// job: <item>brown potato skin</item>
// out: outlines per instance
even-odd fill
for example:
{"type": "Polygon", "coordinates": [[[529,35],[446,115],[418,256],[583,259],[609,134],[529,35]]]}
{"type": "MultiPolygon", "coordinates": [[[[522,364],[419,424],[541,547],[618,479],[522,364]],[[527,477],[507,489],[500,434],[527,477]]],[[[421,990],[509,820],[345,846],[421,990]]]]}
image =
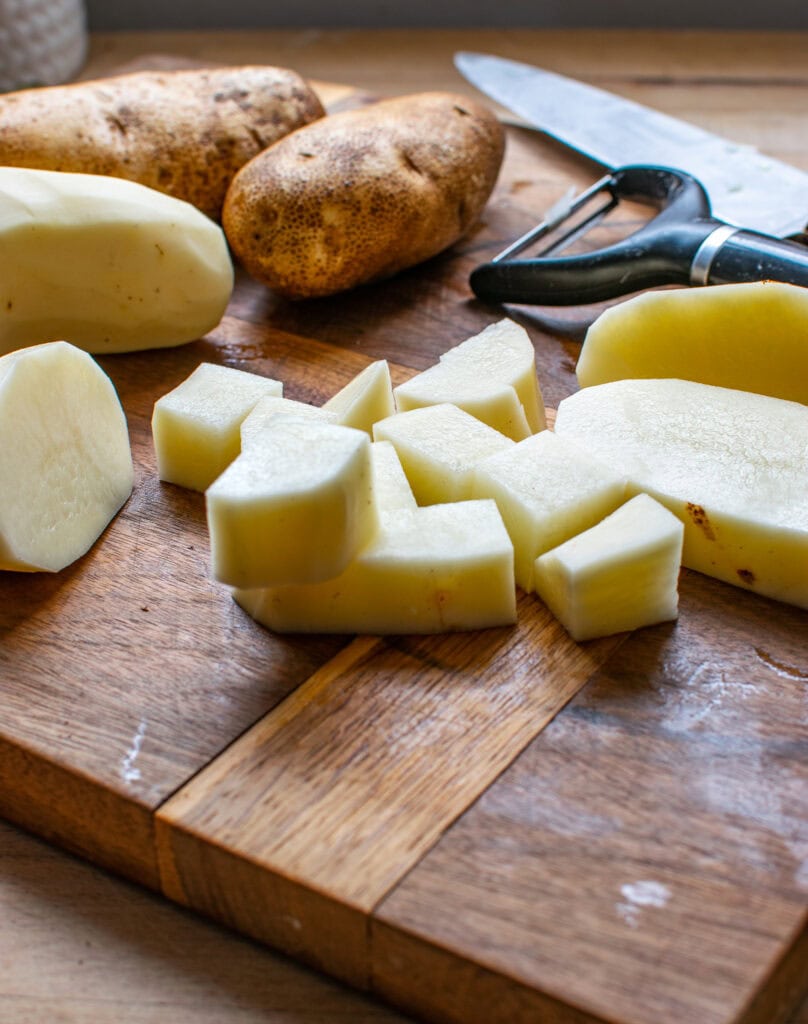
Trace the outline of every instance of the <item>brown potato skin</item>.
{"type": "Polygon", "coordinates": [[[189,202],[218,221],[226,191],[238,169],[281,136],[325,114],[318,96],[295,71],[264,65],[227,68],[137,72],[101,80],[25,90],[0,96],[0,165],[99,174],[130,179],[189,202]]]}
{"type": "Polygon", "coordinates": [[[332,115],[289,134],[249,162],[234,178],[225,201],[222,224],[234,254],[252,276],[287,298],[298,299],[327,295],[386,277],[435,255],[462,237],[478,218],[493,189],[504,155],[504,130],[491,110],[471,99],[450,93],[432,92],[401,97],[332,115]]]}

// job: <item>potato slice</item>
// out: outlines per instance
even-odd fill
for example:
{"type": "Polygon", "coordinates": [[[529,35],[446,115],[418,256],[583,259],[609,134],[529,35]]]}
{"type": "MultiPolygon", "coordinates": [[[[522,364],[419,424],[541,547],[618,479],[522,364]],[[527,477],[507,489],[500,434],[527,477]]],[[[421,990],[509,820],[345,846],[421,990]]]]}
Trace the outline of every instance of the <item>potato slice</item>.
{"type": "Polygon", "coordinates": [[[673,511],[685,524],[684,565],[762,594],[808,608],[808,406],[771,397],[681,380],[623,380],[583,389],[560,403],[555,428],[558,434],[580,445],[628,479],[628,494],[647,492],[673,511]]]}
{"type": "Polygon", "coordinates": [[[649,496],[640,493],[599,523],[539,557],[535,564],[535,590],[577,642],[675,619],[678,614],[678,581],[683,541],[683,524],[677,517],[649,496]]]}
{"type": "Polygon", "coordinates": [[[766,281],[677,290],[649,291],[602,312],[587,333],[577,366],[578,381],[584,387],[626,378],[679,378],[808,403],[808,290],[794,285],[766,281]]]}
{"type": "Polygon", "coordinates": [[[516,616],[512,545],[494,501],[470,501],[413,509],[400,509],[381,513],[379,534],[336,579],[308,586],[294,586],[234,592],[235,599],[253,618],[278,632],[397,633],[425,633],[475,629],[513,624],[516,616]]]}
{"type": "Polygon", "coordinates": [[[126,420],[113,384],[91,356],[62,341],[18,350],[0,358],[0,501],[0,569],[57,572],[76,560],[90,548],[132,492],[133,471],[126,420]]]}
{"type": "Polygon", "coordinates": [[[389,367],[387,360],[379,360],[370,364],[334,396],[325,402],[322,408],[335,414],[337,421],[344,425],[361,429],[372,435],[373,423],[396,413],[389,367]]]}
{"type": "Polygon", "coordinates": [[[186,380],[155,402],[151,424],[158,465],[158,474],[161,480],[199,491],[205,491],[239,453],[241,448],[240,425],[263,396],[282,394],[282,382],[219,364],[201,363],[186,380]]]}
{"type": "Polygon", "coordinates": [[[474,497],[496,499],[514,545],[516,582],[526,591],[533,591],[533,570],[536,557],[596,523],[625,500],[625,478],[562,437],[545,430],[522,441],[484,460],[476,467],[472,492],[474,497]]]}
{"type": "Polygon", "coordinates": [[[373,497],[370,440],[364,432],[306,417],[279,416],[266,424],[255,444],[247,445],[239,456],[206,491],[207,516],[211,542],[213,574],[218,581],[244,588],[319,581],[337,576],[377,531],[378,517],[373,497]]]}
{"type": "Polygon", "coordinates": [[[477,464],[490,455],[512,446],[514,442],[452,404],[443,403],[396,414],[375,424],[373,430],[374,440],[389,440],[396,449],[418,504],[423,505],[463,500],[471,497],[474,469],[477,464]]]}
{"type": "Polygon", "coordinates": [[[199,338],[218,324],[225,310],[233,288],[233,268],[222,230],[191,205],[135,183],[112,177],[0,167],[0,353],[39,342],[64,339],[92,353],[110,353],[178,345],[199,338]]]}
{"type": "Polygon", "coordinates": [[[394,446],[388,441],[371,442],[371,453],[374,476],[374,491],[379,511],[401,508],[414,508],[418,506],[394,446]]]}
{"type": "Polygon", "coordinates": [[[394,393],[398,411],[403,411],[446,402],[452,403],[512,439],[520,440],[546,427],[544,406],[536,373],[534,347],[525,330],[511,320],[503,319],[441,355],[439,362],[396,387],[394,393]]]}

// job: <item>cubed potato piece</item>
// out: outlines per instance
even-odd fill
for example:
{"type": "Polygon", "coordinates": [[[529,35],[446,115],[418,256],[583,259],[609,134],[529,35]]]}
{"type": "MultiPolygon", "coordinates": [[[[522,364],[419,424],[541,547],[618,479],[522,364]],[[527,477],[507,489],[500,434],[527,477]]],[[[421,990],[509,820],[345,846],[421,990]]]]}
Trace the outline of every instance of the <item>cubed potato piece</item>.
{"type": "Polygon", "coordinates": [[[639,494],[599,523],[539,557],[535,565],[535,584],[537,593],[577,642],[676,619],[678,614],[678,582],[684,531],[682,522],[663,506],[647,495],[639,494]]]}
{"type": "Polygon", "coordinates": [[[255,619],[277,632],[322,632],[388,634],[429,633],[510,625],[516,617],[512,546],[494,501],[470,501],[419,508],[381,512],[379,533],[338,578],[323,583],[234,592],[235,599],[255,619]]]}
{"type": "Polygon", "coordinates": [[[157,457],[158,473],[161,480],[199,491],[205,491],[240,452],[240,424],[264,395],[282,395],[282,385],[279,381],[218,364],[202,363],[185,380],[155,403],[152,419],[152,432],[157,457]]]}
{"type": "Polygon", "coordinates": [[[443,403],[396,414],[374,425],[374,440],[389,440],[396,449],[418,504],[424,505],[464,500],[471,497],[474,469],[479,462],[491,455],[514,445],[514,441],[454,405],[443,403]]]}
{"type": "Polygon", "coordinates": [[[439,362],[401,384],[394,391],[397,408],[400,412],[435,404],[452,403],[512,439],[520,440],[546,427],[544,406],[537,378],[533,345],[525,330],[511,320],[504,319],[442,354],[439,362]]]}
{"type": "Polygon", "coordinates": [[[126,420],[112,382],[91,356],[62,340],[17,350],[0,358],[0,502],[0,569],[57,572],[73,562],[91,547],[132,492],[133,470],[126,420]]]}
{"type": "Polygon", "coordinates": [[[338,575],[375,533],[379,522],[373,496],[370,441],[366,433],[316,419],[279,416],[261,432],[260,442],[247,447],[205,493],[213,572],[217,580],[240,588],[321,581],[338,575]]]}
{"type": "Polygon", "coordinates": [[[416,508],[417,504],[395,448],[389,441],[379,441],[371,443],[371,452],[374,475],[374,492],[379,510],[390,510],[400,508],[416,508]]]}
{"type": "Polygon", "coordinates": [[[255,444],[269,422],[280,416],[314,418],[323,422],[338,423],[337,415],[329,412],[320,407],[300,401],[272,395],[260,399],[241,425],[241,445],[242,449],[255,444]]]}
{"type": "Polygon", "coordinates": [[[582,448],[546,430],[490,457],[476,467],[472,491],[475,497],[496,499],[514,545],[516,582],[527,592],[533,591],[533,568],[536,557],[593,525],[625,501],[626,480],[623,476],[591,457],[582,448]]]}
{"type": "Polygon", "coordinates": [[[335,414],[338,422],[344,425],[364,430],[370,435],[374,423],[396,413],[389,367],[387,360],[379,360],[370,364],[337,393],[324,403],[323,408],[335,414]]]}
{"type": "Polygon", "coordinates": [[[750,590],[808,609],[808,407],[795,402],[683,380],[625,380],[584,388],[560,403],[555,428],[558,434],[583,447],[628,479],[628,495],[646,492],[671,509],[685,524],[683,561],[686,566],[750,590]]]}

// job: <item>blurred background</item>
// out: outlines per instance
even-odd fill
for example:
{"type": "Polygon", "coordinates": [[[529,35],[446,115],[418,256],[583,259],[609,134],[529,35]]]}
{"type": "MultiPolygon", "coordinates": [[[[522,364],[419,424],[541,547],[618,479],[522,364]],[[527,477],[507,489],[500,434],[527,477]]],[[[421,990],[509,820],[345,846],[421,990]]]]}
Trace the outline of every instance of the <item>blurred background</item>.
{"type": "Polygon", "coordinates": [[[174,0],[87,0],[89,28],[96,31],[127,29],[233,28],[352,27],[602,27],[784,29],[808,28],[808,0],[679,0],[675,3],[649,2],[645,0],[462,0],[446,0],[441,4],[428,0],[356,0],[342,5],[331,0],[303,0],[269,3],[264,0],[174,0]]]}

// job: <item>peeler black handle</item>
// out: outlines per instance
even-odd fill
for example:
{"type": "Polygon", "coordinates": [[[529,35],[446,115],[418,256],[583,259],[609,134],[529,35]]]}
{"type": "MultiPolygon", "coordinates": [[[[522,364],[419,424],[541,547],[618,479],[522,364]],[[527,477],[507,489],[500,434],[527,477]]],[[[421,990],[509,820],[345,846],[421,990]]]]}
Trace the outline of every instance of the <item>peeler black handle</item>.
{"type": "Polygon", "coordinates": [[[661,210],[648,224],[613,246],[580,255],[495,260],[473,270],[469,283],[477,296],[486,301],[546,305],[567,305],[592,303],[652,287],[672,284],[701,285],[772,279],[808,287],[808,247],[734,227],[712,217],[708,197],[699,182],[688,174],[667,168],[632,166],[615,171],[595,187],[612,193],[613,203],[622,198],[650,203],[661,210]]]}

